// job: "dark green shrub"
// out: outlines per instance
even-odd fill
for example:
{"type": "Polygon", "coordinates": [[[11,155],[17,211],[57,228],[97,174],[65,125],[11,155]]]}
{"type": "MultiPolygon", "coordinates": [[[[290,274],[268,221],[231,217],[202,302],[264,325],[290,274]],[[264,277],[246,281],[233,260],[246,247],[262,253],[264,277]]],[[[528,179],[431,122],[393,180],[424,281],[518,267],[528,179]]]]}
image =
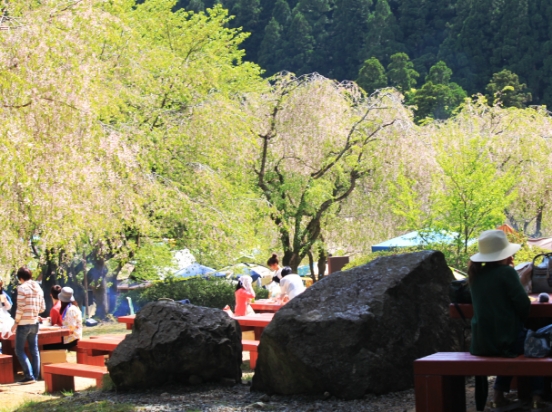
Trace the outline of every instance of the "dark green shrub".
{"type": "MultiPolygon", "coordinates": [[[[194,305],[221,309],[227,305],[234,309],[235,303],[235,285],[228,280],[224,279],[205,279],[198,277],[191,278],[169,278],[162,281],[155,281],[151,287],[130,291],[119,296],[119,305],[116,315],[128,314],[128,306],[126,303],[126,297],[131,297],[136,312],[142,307],[149,302],[156,301],[161,298],[168,298],[177,301],[187,299],[194,305]]],[[[267,298],[269,292],[265,289],[256,289],[256,294],[258,299],[267,298]]]]}

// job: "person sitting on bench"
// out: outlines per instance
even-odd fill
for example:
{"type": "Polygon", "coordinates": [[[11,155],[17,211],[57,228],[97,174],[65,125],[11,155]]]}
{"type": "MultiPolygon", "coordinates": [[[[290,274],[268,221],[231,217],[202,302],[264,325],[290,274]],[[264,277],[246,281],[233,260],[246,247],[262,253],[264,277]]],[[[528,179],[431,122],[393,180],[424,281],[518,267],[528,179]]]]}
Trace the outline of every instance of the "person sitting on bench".
{"type": "Polygon", "coordinates": [[[60,310],[62,321],[62,328],[66,328],[71,331],[71,335],[63,337],[63,343],[47,345],[44,345],[44,350],[68,349],[72,348],[78,344],[78,342],[82,337],[83,326],[81,310],[79,308],[78,304],[73,296],[73,289],[69,287],[64,287],[59,294],[58,298],[61,303],[60,310]]]}
{"type": "MultiPolygon", "coordinates": [[[[531,303],[516,271],[513,267],[513,256],[522,246],[510,243],[506,237],[505,233],[499,230],[488,230],[481,233],[478,242],[480,252],[470,257],[468,274],[473,303],[474,315],[471,322],[472,337],[470,351],[471,355],[482,356],[515,357],[523,354],[526,331],[523,325],[529,314],[531,303]]],[[[497,376],[493,387],[494,391],[492,408],[503,408],[509,403],[504,396],[504,392],[509,392],[512,376],[497,376]]],[[[533,398],[533,408],[537,409],[541,407],[544,390],[544,382],[542,377],[532,377],[531,382],[533,398]]]]}

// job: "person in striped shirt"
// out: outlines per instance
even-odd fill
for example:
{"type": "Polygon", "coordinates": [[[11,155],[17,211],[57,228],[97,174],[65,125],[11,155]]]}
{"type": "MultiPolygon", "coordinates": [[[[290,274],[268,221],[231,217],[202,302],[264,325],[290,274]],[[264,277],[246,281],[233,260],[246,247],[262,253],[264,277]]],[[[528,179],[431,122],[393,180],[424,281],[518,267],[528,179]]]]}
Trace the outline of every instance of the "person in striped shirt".
{"type": "Polygon", "coordinates": [[[17,289],[17,308],[15,318],[15,323],[11,331],[16,334],[15,343],[15,352],[23,369],[24,377],[20,384],[27,384],[34,383],[39,376],[40,372],[40,357],[38,349],[38,314],[45,311],[45,304],[43,292],[39,284],[32,279],[32,273],[27,267],[21,267],[17,272],[17,277],[20,283],[17,289]],[[30,361],[25,352],[25,343],[27,341],[32,360],[30,361]]]}

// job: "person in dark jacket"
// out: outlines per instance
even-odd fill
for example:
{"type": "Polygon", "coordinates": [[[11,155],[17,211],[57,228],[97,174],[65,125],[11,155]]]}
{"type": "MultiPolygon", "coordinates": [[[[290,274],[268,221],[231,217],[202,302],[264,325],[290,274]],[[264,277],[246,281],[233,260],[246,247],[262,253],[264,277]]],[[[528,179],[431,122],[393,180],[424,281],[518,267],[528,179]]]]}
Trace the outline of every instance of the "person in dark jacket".
{"type": "MultiPolygon", "coordinates": [[[[523,325],[529,314],[531,303],[527,294],[521,283],[517,272],[513,267],[513,255],[520,249],[520,245],[510,243],[502,230],[490,230],[482,233],[479,238],[479,252],[470,258],[468,273],[473,305],[474,313],[471,323],[472,337],[470,351],[471,355],[482,356],[515,357],[523,353],[526,331],[523,325]]],[[[498,376],[494,384],[493,408],[499,408],[508,403],[503,394],[509,391],[512,376],[498,376]]],[[[542,378],[532,378],[533,402],[536,410],[542,401],[541,397],[544,391],[544,383],[542,378]]]]}

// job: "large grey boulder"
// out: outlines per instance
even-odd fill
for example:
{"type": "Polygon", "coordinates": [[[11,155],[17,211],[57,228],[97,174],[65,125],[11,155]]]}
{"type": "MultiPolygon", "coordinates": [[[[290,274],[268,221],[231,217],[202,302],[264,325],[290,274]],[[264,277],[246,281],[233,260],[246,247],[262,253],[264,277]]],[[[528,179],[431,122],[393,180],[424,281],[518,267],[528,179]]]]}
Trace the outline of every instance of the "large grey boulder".
{"type": "Polygon", "coordinates": [[[193,384],[210,381],[230,381],[237,382],[241,380],[242,347],[241,342],[241,330],[238,323],[221,310],[177,303],[170,301],[161,301],[146,305],[136,316],[133,331],[117,347],[107,364],[110,376],[118,389],[143,389],[170,383],[193,384]]]}
{"type": "Polygon", "coordinates": [[[360,398],[366,393],[378,394],[406,389],[413,385],[413,360],[440,351],[458,351],[458,324],[449,319],[448,310],[449,301],[448,290],[453,277],[441,252],[425,251],[417,253],[378,258],[366,265],[347,271],[334,273],[318,282],[280,309],[263,333],[259,347],[259,355],[251,390],[282,394],[321,394],[327,391],[333,395],[347,399],[360,398]]]}

